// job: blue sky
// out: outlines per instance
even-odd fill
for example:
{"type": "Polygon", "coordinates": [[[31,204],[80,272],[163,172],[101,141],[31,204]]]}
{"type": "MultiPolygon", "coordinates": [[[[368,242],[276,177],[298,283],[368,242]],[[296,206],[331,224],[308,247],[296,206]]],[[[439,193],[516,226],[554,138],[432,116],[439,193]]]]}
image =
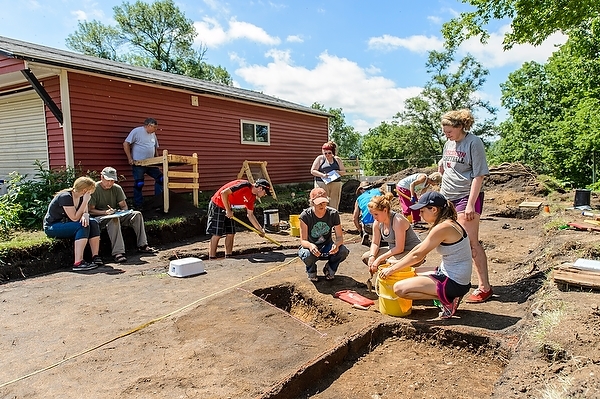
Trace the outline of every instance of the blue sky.
{"type": "MultiPolygon", "coordinates": [[[[198,32],[197,42],[207,47],[206,61],[226,68],[232,76],[235,85],[308,106],[317,101],[326,107],[342,108],[348,123],[363,134],[402,111],[404,100],[417,95],[430,77],[424,69],[429,50],[442,50],[441,25],[469,7],[458,0],[431,0],[417,1],[377,0],[369,1],[345,0],[261,1],[175,0],[176,4],[195,25],[198,32]]],[[[113,24],[113,8],[124,1],[104,0],[0,0],[0,36],[17,39],[66,50],[65,38],[76,31],[78,21],[95,19],[105,24],[113,24]]],[[[501,45],[503,32],[508,28],[505,21],[499,21],[491,27],[492,36],[486,46],[473,39],[460,46],[457,60],[469,52],[490,71],[487,83],[479,95],[500,108],[500,84],[525,61],[545,62],[556,46],[567,40],[561,34],[552,35],[542,46],[517,46],[509,52],[504,52],[501,45]]],[[[499,117],[503,118],[506,113],[501,110],[499,117]]]]}

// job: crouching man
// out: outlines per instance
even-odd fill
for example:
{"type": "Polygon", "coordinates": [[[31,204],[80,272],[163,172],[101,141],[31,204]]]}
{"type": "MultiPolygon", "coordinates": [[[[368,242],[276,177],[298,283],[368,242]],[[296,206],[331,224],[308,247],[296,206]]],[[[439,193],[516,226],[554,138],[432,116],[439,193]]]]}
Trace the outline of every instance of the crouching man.
{"type": "Polygon", "coordinates": [[[116,183],[117,179],[117,170],[111,167],[105,167],[101,173],[101,180],[96,183],[96,189],[89,202],[89,213],[100,221],[100,228],[106,228],[111,242],[112,250],[112,255],[115,262],[122,263],[126,261],[125,248],[121,227],[124,226],[131,226],[136,234],[138,252],[145,253],[154,253],[156,250],[148,246],[143,217],[140,211],[128,210],[125,193],[120,185],[116,183]]]}

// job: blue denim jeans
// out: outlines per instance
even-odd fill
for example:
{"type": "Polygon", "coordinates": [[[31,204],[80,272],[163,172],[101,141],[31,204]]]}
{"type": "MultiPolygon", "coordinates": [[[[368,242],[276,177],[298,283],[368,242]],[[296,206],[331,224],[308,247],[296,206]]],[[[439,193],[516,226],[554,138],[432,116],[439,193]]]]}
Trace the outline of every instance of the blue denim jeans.
{"type": "Polygon", "coordinates": [[[144,183],[144,175],[147,174],[155,180],[154,189],[155,196],[162,194],[163,190],[163,175],[160,169],[156,167],[142,166],[133,165],[132,168],[134,182],[133,193],[133,201],[135,207],[141,207],[143,204],[143,194],[142,194],[144,183]]]}
{"type": "Polygon", "coordinates": [[[345,246],[341,245],[336,253],[330,255],[318,257],[311,253],[309,249],[301,247],[298,252],[298,255],[304,263],[306,267],[306,271],[309,277],[316,277],[317,273],[317,267],[316,262],[319,260],[327,260],[325,267],[328,268],[328,272],[332,277],[337,271],[340,263],[346,259],[349,253],[349,249],[345,246]]]}
{"type": "Polygon", "coordinates": [[[100,230],[99,223],[94,218],[90,218],[88,227],[83,227],[81,223],[72,221],[61,223],[63,222],[56,223],[45,227],[44,232],[48,237],[57,238],[73,238],[76,240],[93,238],[100,235],[100,230]]]}

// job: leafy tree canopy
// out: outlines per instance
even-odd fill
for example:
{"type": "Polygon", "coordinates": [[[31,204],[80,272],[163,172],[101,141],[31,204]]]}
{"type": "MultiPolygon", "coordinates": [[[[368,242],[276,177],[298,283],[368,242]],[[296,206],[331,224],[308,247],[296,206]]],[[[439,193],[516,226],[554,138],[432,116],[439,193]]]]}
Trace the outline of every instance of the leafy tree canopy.
{"type": "Polygon", "coordinates": [[[488,71],[469,54],[456,64],[454,58],[454,50],[448,50],[443,52],[433,51],[429,53],[426,69],[431,78],[417,97],[407,99],[404,105],[405,110],[395,115],[392,123],[385,122],[370,131],[364,138],[362,149],[362,156],[367,172],[378,175],[393,174],[408,167],[423,167],[435,164],[441,155],[446,139],[441,130],[440,122],[442,114],[450,110],[466,108],[476,114],[483,112],[493,117],[478,121],[470,132],[484,138],[495,135],[493,116],[497,110],[488,103],[480,99],[476,94],[485,82],[488,71]]]}
{"type": "Polygon", "coordinates": [[[337,145],[337,155],[343,158],[354,158],[359,157],[361,136],[352,126],[347,125],[344,114],[341,108],[332,108],[326,109],[324,105],[323,105],[316,102],[311,105],[311,108],[327,112],[333,116],[329,118],[329,140],[334,141],[337,145]]]}
{"type": "Polygon", "coordinates": [[[509,119],[500,126],[500,139],[494,145],[490,154],[490,159],[497,162],[509,162],[520,161],[531,166],[536,170],[581,187],[593,183],[594,169],[600,150],[600,57],[600,18],[595,18],[570,31],[569,39],[549,60],[547,64],[527,63],[520,69],[510,74],[507,82],[502,85],[502,104],[509,112],[509,119]]]}
{"type": "Polygon", "coordinates": [[[558,31],[567,31],[600,14],[600,2],[596,0],[460,0],[475,7],[475,11],[461,13],[458,17],[444,24],[442,32],[446,40],[446,45],[451,48],[456,47],[463,41],[471,37],[480,37],[481,42],[486,42],[489,36],[486,26],[493,20],[512,19],[511,30],[505,34],[504,43],[505,50],[516,44],[528,43],[539,46],[548,36],[558,31]]]}
{"type": "Polygon", "coordinates": [[[134,3],[125,2],[120,6],[113,7],[116,26],[107,26],[97,21],[79,22],[77,31],[67,37],[66,44],[68,48],[85,54],[184,75],[231,85],[233,80],[224,68],[210,65],[203,61],[207,49],[201,46],[198,50],[193,47],[197,33],[191,20],[186,18],[172,0],[162,0],[148,4],[138,0],[134,3]]]}

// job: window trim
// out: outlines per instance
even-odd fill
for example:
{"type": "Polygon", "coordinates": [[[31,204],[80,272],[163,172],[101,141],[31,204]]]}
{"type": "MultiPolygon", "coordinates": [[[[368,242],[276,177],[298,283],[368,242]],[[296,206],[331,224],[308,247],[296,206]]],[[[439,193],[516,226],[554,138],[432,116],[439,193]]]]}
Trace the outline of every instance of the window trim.
{"type": "Polygon", "coordinates": [[[240,140],[241,144],[248,145],[253,145],[270,146],[271,133],[270,124],[271,123],[258,121],[241,119],[240,122],[240,140]],[[267,142],[262,142],[256,141],[256,125],[267,126],[267,142]],[[244,125],[254,125],[254,137],[255,141],[248,141],[244,140],[244,125]]]}

